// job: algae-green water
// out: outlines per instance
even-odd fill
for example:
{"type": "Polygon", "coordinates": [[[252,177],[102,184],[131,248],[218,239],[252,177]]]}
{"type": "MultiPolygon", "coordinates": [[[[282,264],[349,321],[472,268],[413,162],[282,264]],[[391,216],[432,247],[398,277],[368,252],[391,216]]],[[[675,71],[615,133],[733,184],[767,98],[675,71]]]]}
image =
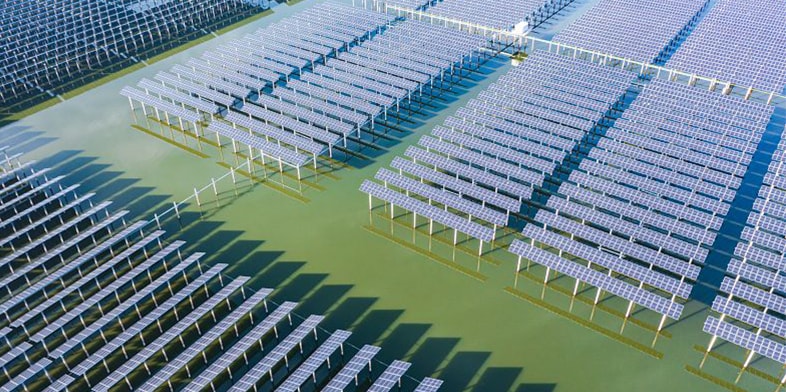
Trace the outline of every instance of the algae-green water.
{"type": "MultiPolygon", "coordinates": [[[[342,169],[332,173],[338,178],[321,178],[318,183],[324,190],[309,190],[304,203],[263,185],[222,200],[222,205],[189,225],[181,232],[170,230],[170,238],[187,238],[191,251],[207,251],[210,262],[229,263],[228,275],[250,275],[252,287],[277,287],[275,299],[301,301],[298,314],[325,313],[328,317],[323,325],[326,329],[345,328],[355,332],[350,341],[357,345],[368,343],[382,346],[381,359],[387,362],[397,358],[414,362],[408,374],[416,378],[431,376],[446,380],[443,390],[544,392],[555,391],[714,391],[722,388],[684,370],[687,364],[697,368],[702,356],[692,346],[708,344],[709,337],[700,330],[707,313],[706,305],[689,302],[682,320],[665,324],[671,337],[659,337],[654,349],[664,355],[659,359],[504,291],[513,284],[514,263],[506,258],[500,266],[482,263],[480,270],[488,279],[481,282],[363,228],[369,221],[366,195],[358,191],[358,186],[405,149],[507,70],[509,65],[498,64],[454,95],[438,101],[443,109],[415,119],[422,124],[366,166],[342,169]]],[[[205,159],[133,128],[127,100],[118,94],[120,89],[225,42],[316,4],[307,0],[291,7],[278,5],[272,15],[18,121],[0,130],[0,145],[12,144],[12,152],[25,152],[25,160],[37,159],[61,173],[72,172],[67,181],[82,183],[81,192],[95,191],[101,199],[116,200],[114,209],[129,208],[136,219],[152,219],[152,213],[189,196],[197,188],[226,173],[213,148],[205,159]]],[[[775,390],[775,385],[747,372],[738,385],[749,391],[775,390]]],[[[734,380],[734,368],[709,361],[704,370],[734,380]]],[[[533,293],[540,291],[536,282],[520,278],[518,287],[533,293]]],[[[741,362],[745,354],[724,345],[719,351],[741,362]]],[[[543,301],[563,305],[558,294],[549,291],[543,301]]],[[[645,335],[630,324],[627,332],[638,338],[645,335]]],[[[188,211],[193,217],[198,209],[192,204],[188,211]]]]}

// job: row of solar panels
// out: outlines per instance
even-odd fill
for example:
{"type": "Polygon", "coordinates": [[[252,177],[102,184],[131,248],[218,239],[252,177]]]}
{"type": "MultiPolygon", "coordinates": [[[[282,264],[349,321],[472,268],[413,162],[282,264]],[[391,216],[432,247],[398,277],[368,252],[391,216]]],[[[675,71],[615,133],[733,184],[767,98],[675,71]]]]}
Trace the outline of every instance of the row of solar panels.
{"type": "Polygon", "coordinates": [[[686,300],[712,245],[766,125],[772,108],[709,92],[656,80],[648,85],[600,140],[547,203],[548,209],[539,211],[535,219],[538,224],[525,227],[524,236],[535,241],[529,244],[519,242],[510,247],[511,252],[535,262],[554,259],[548,267],[583,281],[582,274],[596,274],[601,289],[629,300],[628,315],[634,303],[673,319],[679,319],[682,309],[682,300],[686,300]],[[531,246],[536,243],[559,250],[562,257],[558,260],[544,247],[531,246]],[[576,258],[583,260],[578,273],[570,261],[576,258]]]}
{"type": "Polygon", "coordinates": [[[502,0],[471,1],[459,0],[439,0],[435,1],[415,0],[373,0],[374,5],[378,8],[388,5],[411,9],[424,10],[431,14],[502,30],[510,30],[516,27],[523,26],[522,31],[539,24],[556,13],[573,0],[530,0],[513,2],[502,0]]]}
{"type": "Polygon", "coordinates": [[[5,53],[0,60],[0,102],[12,102],[43,90],[56,88],[63,83],[88,71],[105,67],[115,62],[133,57],[156,45],[202,28],[222,19],[251,12],[256,9],[251,2],[237,0],[159,1],[141,10],[112,2],[93,0],[74,1],[56,1],[39,4],[23,1],[5,1],[0,4],[0,11],[5,16],[0,23],[0,52],[5,53]]]}
{"type": "MultiPolygon", "coordinates": [[[[493,240],[497,228],[507,226],[511,213],[519,213],[523,201],[530,198],[534,189],[542,186],[543,182],[614,104],[628,87],[633,75],[620,71],[607,72],[599,66],[587,66],[582,62],[547,53],[537,53],[518,68],[513,69],[445,121],[444,126],[437,126],[430,136],[422,136],[418,147],[409,147],[404,154],[410,159],[397,158],[391,163],[398,173],[382,168],[375,178],[386,186],[407,194],[420,217],[436,219],[427,212],[452,216],[441,220],[454,223],[440,222],[466,234],[485,241],[493,240]],[[438,213],[430,207],[435,204],[446,210],[438,213]],[[476,224],[470,225],[462,223],[468,219],[476,224]]],[[[363,188],[374,196],[395,204],[388,192],[368,183],[363,188]]]]}
{"type": "Polygon", "coordinates": [[[739,186],[773,108],[660,80],[649,83],[610,128],[597,125],[619,101],[636,75],[550,54],[536,53],[456,113],[464,119],[450,119],[419,142],[426,151],[411,147],[406,153],[414,162],[398,158],[392,163],[398,174],[382,168],[376,177],[384,186],[364,182],[362,190],[377,198],[402,207],[484,241],[493,240],[496,227],[505,225],[514,202],[529,198],[534,190],[542,189],[544,179],[570,165],[578,164],[558,186],[522,232],[529,242],[514,241],[510,252],[594,285],[623,298],[640,305],[677,320],[689,293],[739,186]],[[433,205],[445,207],[438,212],[433,205]]]}
{"type": "MultiPolygon", "coordinates": [[[[297,391],[304,387],[341,392],[351,384],[363,383],[371,391],[386,391],[398,384],[410,365],[396,360],[379,375],[370,368],[379,348],[370,346],[345,351],[344,343],[352,333],[340,330],[323,337],[319,325],[323,316],[310,316],[302,321],[292,313],[297,304],[288,301],[277,305],[269,301],[270,288],[251,293],[245,286],[248,277],[228,278],[222,274],[227,264],[204,265],[202,252],[183,257],[184,241],[163,242],[164,231],[146,231],[148,221],[125,223],[126,210],[110,214],[107,203],[92,204],[91,194],[81,197],[75,191],[78,186],[61,186],[62,177],[49,178],[46,171],[8,161],[0,172],[0,211],[4,248],[0,268],[5,290],[0,296],[0,370],[0,382],[2,390],[151,390],[176,388],[191,391],[221,388],[237,391],[268,389],[297,391]]],[[[424,379],[416,391],[435,391],[442,385],[440,380],[424,379]]]]}
{"type": "Polygon", "coordinates": [[[722,282],[719,295],[713,301],[712,310],[719,313],[719,317],[709,315],[704,325],[704,331],[714,336],[707,350],[712,349],[717,337],[750,351],[743,366],[748,366],[755,353],[786,365],[786,322],[784,318],[786,314],[786,261],[784,257],[786,252],[786,178],[786,140],[782,139],[777,148],[744,229],[740,241],[735,248],[734,255],[727,268],[727,275],[722,282]]]}
{"type": "Polygon", "coordinates": [[[681,46],[667,64],[669,67],[707,77],[714,78],[777,93],[781,93],[786,85],[786,28],[781,22],[786,16],[786,10],[780,2],[772,0],[754,0],[743,3],[730,0],[722,0],[716,2],[702,21],[681,46]]]}
{"type": "Polygon", "coordinates": [[[644,62],[658,63],[666,60],[668,55],[684,37],[699,18],[702,12],[708,5],[707,0],[697,0],[681,1],[673,0],[653,2],[634,0],[602,0],[595,5],[553,38],[554,41],[590,50],[611,54],[644,62]]]}
{"type": "Polygon", "coordinates": [[[127,87],[122,93],[145,107],[151,107],[191,123],[199,119],[211,122],[207,130],[238,142],[239,132],[247,132],[242,141],[252,149],[297,169],[327,151],[331,154],[336,143],[347,145],[348,137],[360,137],[361,127],[374,124],[375,118],[412,101],[414,97],[440,87],[459,68],[478,60],[477,49],[483,45],[484,39],[444,28],[413,21],[402,21],[391,24],[392,17],[335,3],[324,3],[267,28],[189,61],[188,66],[176,65],[170,73],[162,72],[156,76],[157,81],[143,80],[138,84],[145,92],[127,87]],[[222,112],[219,120],[215,116],[220,107],[222,112]]]}
{"type": "Polygon", "coordinates": [[[603,0],[554,37],[554,41],[590,50],[608,53],[639,61],[661,64],[680,71],[779,93],[786,87],[786,29],[779,21],[786,17],[786,10],[775,0],[758,0],[742,3],[731,0],[712,2],[701,0],[686,1],[646,2],[634,0],[619,1],[603,0]]]}

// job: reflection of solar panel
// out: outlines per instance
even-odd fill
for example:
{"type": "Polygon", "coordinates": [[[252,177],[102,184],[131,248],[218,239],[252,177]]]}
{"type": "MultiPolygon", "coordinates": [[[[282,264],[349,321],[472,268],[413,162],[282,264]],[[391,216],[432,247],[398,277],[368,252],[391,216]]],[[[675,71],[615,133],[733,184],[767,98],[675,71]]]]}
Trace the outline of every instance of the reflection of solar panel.
{"type": "Polygon", "coordinates": [[[207,347],[218,339],[242,318],[247,315],[250,315],[254,308],[268,296],[272,290],[268,289],[263,289],[254,294],[212,328],[205,333],[195,342],[189,346],[175,358],[171,360],[149,380],[138,389],[144,391],[154,390],[168,382],[177,371],[188,364],[191,360],[204,351],[207,347]]]}
{"type": "Polygon", "coordinates": [[[276,390],[278,392],[293,392],[298,391],[301,385],[310,377],[315,374],[318,369],[326,361],[328,361],[333,352],[338,349],[351,334],[349,331],[337,330],[314,351],[276,390]]]}
{"type": "Polygon", "coordinates": [[[256,387],[256,385],[264,376],[269,375],[272,380],[274,367],[281,361],[285,359],[289,352],[299,345],[308,334],[315,330],[317,326],[324,318],[323,316],[311,315],[282,341],[273,348],[273,350],[264,357],[239,380],[233,384],[229,391],[236,392],[243,392],[256,387]]]}
{"type": "Polygon", "coordinates": [[[290,311],[298,304],[291,302],[284,302],[274,311],[260,323],[258,324],[216,360],[212,362],[208,368],[204,370],[183,389],[183,391],[192,392],[202,391],[215,378],[224,372],[236,359],[245,354],[246,351],[260,340],[264,336],[274,329],[279,322],[289,315],[290,311]]]}
{"type": "Polygon", "coordinates": [[[380,348],[374,346],[364,345],[359,351],[331,380],[323,390],[325,392],[340,392],[344,391],[345,387],[355,380],[359,373],[366,367],[370,369],[371,361],[380,350],[380,348]]]}
{"type": "Polygon", "coordinates": [[[225,301],[229,296],[243,285],[250,278],[244,277],[239,277],[230,282],[217,293],[211,296],[204,302],[191,312],[181,319],[164,333],[156,338],[135,355],[124,362],[120,367],[110,374],[98,384],[91,388],[96,391],[106,391],[112,386],[127,378],[130,373],[136,368],[146,362],[153,355],[158,351],[163,349],[165,345],[173,341],[190,327],[194,325],[200,318],[210,312],[223,301],[225,301]]]}
{"type": "Polygon", "coordinates": [[[394,386],[400,382],[401,376],[407,371],[411,364],[406,362],[396,360],[391,364],[385,370],[368,390],[368,392],[383,392],[391,390],[394,386]]]}

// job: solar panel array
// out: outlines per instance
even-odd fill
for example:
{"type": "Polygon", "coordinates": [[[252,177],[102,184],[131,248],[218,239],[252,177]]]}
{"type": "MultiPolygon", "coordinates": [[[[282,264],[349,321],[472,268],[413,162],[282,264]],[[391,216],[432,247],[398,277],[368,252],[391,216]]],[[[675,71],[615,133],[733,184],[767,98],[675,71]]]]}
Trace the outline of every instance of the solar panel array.
{"type": "Polygon", "coordinates": [[[522,23],[528,27],[533,27],[557,12],[569,2],[564,0],[523,0],[519,1],[491,0],[482,1],[462,0],[443,0],[428,8],[429,13],[462,21],[504,30],[509,30],[522,23]]]}
{"type": "Polygon", "coordinates": [[[428,8],[435,0],[371,0],[377,7],[379,3],[383,3],[387,5],[395,6],[399,7],[412,9],[421,10],[428,8]]]}
{"type": "Polygon", "coordinates": [[[428,135],[421,138],[418,147],[409,147],[404,154],[409,159],[397,158],[391,163],[395,171],[380,169],[375,178],[385,185],[386,190],[369,182],[363,185],[363,192],[484,241],[492,240],[497,227],[508,225],[511,213],[518,213],[523,200],[529,199],[535,187],[543,186],[543,182],[626,91],[634,75],[625,71],[594,65],[545,52],[537,52],[520,66],[510,71],[436,128],[428,135]]]}
{"type": "Polygon", "coordinates": [[[158,119],[177,126],[193,124],[194,132],[200,134],[197,123],[201,120],[211,124],[206,130],[233,140],[241,142],[268,157],[298,168],[309,162],[316,164],[317,156],[326,153],[332,156],[336,144],[347,147],[348,138],[361,138],[363,127],[373,128],[376,118],[410,104],[414,98],[437,88],[458,69],[478,59],[478,49],[486,43],[483,38],[445,28],[415,21],[393,21],[395,17],[336,3],[323,3],[221,47],[157,75],[154,82],[146,79],[139,82],[139,89],[127,87],[121,92],[130,99],[133,110],[135,102],[140,102],[145,115],[154,114],[158,119]],[[247,133],[246,141],[238,140],[237,131],[247,133]]]}
{"type": "Polygon", "coordinates": [[[64,176],[50,177],[51,169],[36,170],[34,164],[22,164],[14,157],[7,157],[0,165],[0,240],[5,245],[0,254],[0,276],[4,290],[0,290],[0,390],[154,390],[162,387],[201,390],[208,386],[243,390],[265,388],[294,392],[305,386],[356,381],[387,385],[401,377],[409,364],[397,362],[396,372],[384,371],[377,382],[370,366],[378,348],[368,346],[346,359],[344,343],[352,333],[340,330],[323,337],[319,324],[324,316],[310,316],[303,321],[293,313],[298,304],[291,302],[277,304],[267,301],[271,288],[252,292],[245,287],[248,277],[228,278],[222,274],[227,264],[204,265],[203,252],[183,256],[184,241],[163,242],[164,231],[149,230],[149,221],[125,222],[126,210],[111,214],[108,202],[94,204],[91,193],[83,197],[75,192],[79,185],[63,186],[64,176]]]}
{"type": "Polygon", "coordinates": [[[721,317],[709,316],[704,325],[704,331],[714,336],[708,348],[713,349],[714,341],[719,338],[750,351],[743,366],[748,365],[754,354],[759,354],[782,364],[786,364],[786,322],[783,317],[786,313],[786,258],[786,213],[786,140],[781,140],[772,160],[742,234],[741,240],[737,245],[720,288],[720,293],[714,300],[712,308],[721,317]]]}
{"type": "Polygon", "coordinates": [[[669,67],[682,71],[769,91],[780,93],[786,84],[786,29],[781,22],[786,16],[786,9],[777,0],[755,0],[742,3],[731,0],[722,0],[716,2],[705,17],[676,52],[668,63],[669,67]]]}
{"type": "Polygon", "coordinates": [[[0,102],[13,102],[30,95],[56,88],[61,84],[92,70],[96,70],[138,55],[154,46],[202,28],[222,19],[250,12],[259,7],[259,1],[224,0],[170,1],[118,1],[112,2],[92,0],[66,1],[61,0],[38,3],[20,0],[11,0],[0,3],[0,12],[3,16],[0,26],[0,51],[4,54],[0,60],[0,102]]]}
{"type": "Polygon", "coordinates": [[[512,252],[582,281],[588,281],[594,285],[629,301],[628,312],[637,304],[673,319],[677,319],[705,260],[757,147],[773,109],[769,106],[654,79],[622,114],[570,176],[536,216],[537,225],[527,225],[522,233],[533,241],[558,250],[559,257],[550,251],[520,241],[510,248],[512,252]]]}
{"type": "Polygon", "coordinates": [[[646,0],[601,0],[569,26],[554,37],[553,41],[603,53],[609,53],[638,61],[657,63],[665,59],[664,55],[672,51],[683,37],[689,33],[689,28],[695,24],[701,12],[709,3],[705,0],[671,0],[654,2],[646,0]]]}

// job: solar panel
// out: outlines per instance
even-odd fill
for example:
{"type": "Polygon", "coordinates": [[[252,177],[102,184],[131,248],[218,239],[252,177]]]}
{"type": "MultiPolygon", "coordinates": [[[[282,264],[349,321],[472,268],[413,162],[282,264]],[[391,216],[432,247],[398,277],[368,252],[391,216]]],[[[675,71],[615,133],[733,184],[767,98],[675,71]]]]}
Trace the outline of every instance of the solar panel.
{"type": "Polygon", "coordinates": [[[566,260],[540,248],[528,245],[516,240],[511,244],[509,251],[517,255],[521,256],[567,275],[573,278],[604,290],[612,294],[631,301],[656,312],[667,316],[675,320],[679,319],[683,305],[609,276],[600,272],[566,260]]]}
{"type": "MultiPolygon", "coordinates": [[[[33,186],[41,181],[40,179],[46,180],[47,176],[45,175],[52,169],[46,168],[37,171],[33,171],[29,174],[23,176],[17,175],[17,180],[10,185],[8,185],[5,181],[2,188],[0,188],[0,196],[5,197],[7,193],[11,193],[13,190],[14,195],[19,195],[17,190],[24,189],[28,185],[33,186]]],[[[0,205],[4,204],[0,198],[0,205]]]]}
{"type": "Polygon", "coordinates": [[[507,197],[458,179],[452,176],[425,167],[399,157],[395,157],[390,166],[418,177],[422,180],[426,180],[450,188],[463,195],[472,197],[480,200],[485,204],[486,202],[501,208],[507,211],[513,211],[518,212],[522,203],[515,199],[507,197]]]}
{"type": "MultiPolygon", "coordinates": [[[[312,140],[298,136],[292,133],[270,125],[266,123],[235,112],[229,112],[223,117],[228,121],[246,128],[254,132],[276,140],[313,154],[320,154],[326,150],[325,146],[312,140]]],[[[214,130],[224,131],[224,133],[234,132],[229,131],[225,124],[219,123],[214,123],[210,125],[209,130],[214,130]]]]}
{"type": "Polygon", "coordinates": [[[504,225],[508,222],[506,214],[479,205],[471,202],[456,195],[444,192],[438,189],[407,177],[402,176],[383,168],[376,173],[375,178],[383,182],[387,185],[391,185],[409,192],[418,194],[430,200],[453,208],[467,214],[497,225],[504,225]]]}
{"type": "Polygon", "coordinates": [[[453,173],[457,176],[468,178],[474,183],[481,184],[494,189],[498,192],[502,191],[508,194],[515,196],[519,201],[530,197],[532,191],[531,187],[491,174],[485,171],[457,161],[449,159],[443,156],[426,151],[422,149],[411,146],[405,151],[405,155],[411,158],[415,161],[426,163],[438,169],[453,173]]]}
{"type": "Polygon", "coordinates": [[[112,340],[106,343],[95,352],[76,366],[71,368],[72,373],[79,376],[86,374],[88,370],[101,363],[110,354],[122,346],[130,339],[136,335],[141,333],[145,328],[157,320],[172,309],[179,303],[190,297],[194,292],[207,284],[207,282],[217,276],[226,266],[226,264],[215,264],[211,269],[200,275],[183,288],[154,309],[147,313],[138,321],[126,329],[112,340]]]}
{"type": "Polygon", "coordinates": [[[770,339],[726,322],[721,321],[714,317],[708,316],[704,324],[703,330],[711,335],[719,337],[731,343],[772,359],[782,364],[786,363],[786,346],[770,339]]]}
{"type": "MultiPolygon", "coordinates": [[[[11,267],[12,275],[0,280],[0,284],[7,287],[12,282],[24,277],[26,283],[21,287],[28,287],[32,279],[26,274],[38,268],[43,269],[43,273],[48,275],[49,271],[46,266],[45,263],[56,256],[73,247],[77,247],[83,241],[108,227],[126,215],[129,211],[121,211],[91,226],[85,230],[80,232],[75,236],[66,240],[64,243],[57,247],[49,250],[43,255],[23,266],[16,268],[11,267]]],[[[61,264],[67,264],[61,257],[61,264]]]]}
{"type": "Polygon", "coordinates": [[[694,280],[698,277],[700,267],[675,258],[647,247],[643,246],[589,226],[577,222],[556,214],[541,210],[536,214],[536,220],[549,226],[575,235],[588,241],[593,242],[607,248],[616,250],[624,254],[673,272],[678,275],[694,280]]]}
{"type": "Polygon", "coordinates": [[[194,97],[189,94],[183,93],[175,89],[165,87],[162,83],[153,81],[149,79],[142,79],[137,86],[145,90],[148,94],[153,93],[159,95],[160,99],[165,97],[176,103],[177,102],[186,105],[203,112],[211,115],[216,113],[218,108],[214,103],[210,103],[199,98],[194,97]]]}
{"type": "Polygon", "coordinates": [[[735,319],[757,328],[774,334],[778,336],[782,336],[786,335],[786,324],[784,320],[770,314],[765,313],[762,311],[734,301],[722,296],[717,296],[713,302],[712,309],[722,314],[725,314],[735,319]]]}
{"type": "Polygon", "coordinates": [[[494,238],[494,230],[445,211],[439,208],[409,197],[369,181],[364,181],[360,189],[363,192],[377,198],[401,207],[405,209],[449,227],[478,239],[489,242],[494,238]]]}
{"type": "MultiPolygon", "coordinates": [[[[31,215],[32,213],[40,210],[47,211],[47,207],[50,207],[54,201],[58,200],[67,201],[68,199],[68,194],[73,192],[74,197],[76,197],[76,193],[74,192],[80,185],[76,184],[62,189],[50,195],[43,200],[39,201],[25,209],[17,212],[11,217],[0,223],[0,229],[5,229],[10,227],[14,232],[17,232],[16,223],[24,218],[28,218],[28,224],[33,218],[31,215]]],[[[6,233],[11,233],[6,230],[3,231],[6,233]]]]}
{"type": "Polygon", "coordinates": [[[725,277],[721,284],[720,291],[733,295],[736,297],[758,304],[782,314],[786,313],[786,298],[774,293],[769,292],[740,281],[736,281],[730,277],[725,277]]]}
{"type": "Polygon", "coordinates": [[[56,184],[66,176],[58,176],[36,185],[36,186],[24,193],[20,194],[14,198],[6,201],[2,204],[0,204],[0,212],[4,212],[14,207],[20,203],[26,201],[30,201],[31,198],[38,195],[45,194],[45,191],[56,184]]]}
{"type": "Polygon", "coordinates": [[[333,352],[338,349],[351,334],[349,331],[337,330],[314,351],[276,390],[282,392],[297,392],[310,376],[314,375],[321,365],[326,361],[328,361],[333,352]]]}
{"type": "Polygon", "coordinates": [[[368,390],[368,392],[383,392],[391,390],[396,385],[400,383],[400,379],[412,364],[405,362],[396,360],[388,366],[385,370],[368,390]]]}
{"type": "Polygon", "coordinates": [[[210,312],[223,301],[226,301],[229,296],[238,289],[242,287],[249,279],[248,277],[238,277],[225,286],[217,293],[211,296],[204,302],[191,312],[181,319],[173,326],[160,335],[151,342],[145,345],[143,349],[127,360],[118,368],[96,385],[91,388],[96,391],[107,391],[114,385],[121,382],[125,379],[126,383],[130,383],[128,376],[133,370],[147,361],[158,351],[162,350],[164,346],[173,341],[190,327],[194,325],[200,318],[210,312]]]}
{"type": "MultiPolygon", "coordinates": [[[[84,301],[68,312],[52,322],[30,338],[34,341],[46,341],[48,336],[54,334],[61,334],[68,335],[65,329],[66,324],[77,317],[103,299],[112,294],[141,273],[147,272],[154,265],[183,244],[183,242],[175,243],[143,262],[84,301]]],[[[57,357],[61,357],[108,323],[151,293],[160,286],[166,283],[172,278],[183,271],[203,255],[195,254],[175,265],[165,273],[157,278],[150,284],[139,290],[135,294],[84,329],[56,348],[49,348],[48,351],[57,357]]]]}
{"type": "MultiPolygon", "coordinates": [[[[157,372],[146,382],[138,389],[144,391],[157,389],[165,383],[169,381],[175,373],[203,351],[210,345],[218,339],[244,316],[252,314],[254,308],[268,296],[273,291],[269,289],[263,289],[250,296],[247,300],[200,337],[199,339],[189,346],[175,358],[167,362],[166,365],[157,372]]],[[[165,352],[164,348],[161,352],[165,352]]]]}
{"type": "Polygon", "coordinates": [[[43,370],[52,363],[52,360],[48,358],[43,358],[28,367],[21,373],[10,380],[4,385],[2,387],[3,390],[9,391],[14,390],[18,386],[23,384],[31,377],[35,375],[39,372],[43,370]]]}
{"type": "Polygon", "coordinates": [[[9,351],[0,356],[0,367],[4,367],[12,360],[21,355],[33,346],[27,342],[22,342],[15,346],[9,351]]]}
{"type": "Polygon", "coordinates": [[[380,350],[380,348],[376,346],[364,345],[352,359],[344,365],[344,366],[330,381],[323,390],[325,392],[341,392],[353,381],[355,381],[361,371],[366,367],[368,367],[370,372],[371,361],[380,350]]]}
{"type": "MultiPolygon", "coordinates": [[[[12,326],[20,326],[63,298],[86,283],[91,281],[129,255],[140,248],[130,247],[100,266],[97,267],[86,274],[80,274],[81,278],[67,286],[57,293],[45,296],[45,300],[31,310],[26,298],[44,289],[50,283],[59,282],[62,286],[65,283],[60,280],[65,274],[72,272],[76,269],[81,271],[82,263],[87,264],[92,258],[97,264],[97,256],[118,242],[141,229],[146,225],[148,221],[140,221],[133,224],[79,257],[54,273],[50,274],[45,278],[26,288],[22,292],[15,295],[0,306],[0,312],[6,313],[6,317],[10,319],[8,311],[21,302],[25,303],[27,311],[13,321],[12,326]]],[[[164,232],[160,231],[154,233],[138,243],[142,246],[159,237],[164,232]]]]}
{"type": "Polygon", "coordinates": [[[458,146],[444,142],[429,136],[422,136],[418,143],[428,151],[435,151],[445,155],[453,159],[458,159],[485,169],[489,171],[498,173],[508,180],[515,179],[527,184],[536,185],[540,185],[544,177],[542,173],[537,173],[503,161],[498,160],[470,150],[463,149],[458,146]]]}
{"type": "Polygon", "coordinates": [[[324,318],[323,316],[311,315],[282,341],[274,347],[272,351],[263,358],[240,379],[231,386],[229,391],[236,392],[246,391],[252,388],[256,389],[256,384],[265,376],[269,374],[272,380],[273,375],[272,373],[274,368],[281,360],[285,359],[289,352],[293,350],[309,333],[316,332],[316,327],[324,318]]]}
{"type": "Polygon", "coordinates": [[[54,229],[47,232],[33,241],[27,244],[23,247],[0,259],[0,266],[10,265],[10,263],[28,254],[28,252],[47,242],[51,239],[59,236],[63,233],[74,227],[79,223],[104,210],[112,203],[110,202],[103,202],[76,216],[54,229]]]}
{"type": "Polygon", "coordinates": [[[431,378],[424,378],[418,386],[413,392],[434,392],[438,391],[444,381],[440,380],[431,378]]]}
{"type": "MultiPolygon", "coordinates": [[[[95,194],[91,193],[84,196],[76,198],[64,204],[56,210],[48,213],[36,221],[31,223],[19,230],[16,230],[12,233],[9,232],[4,238],[0,239],[0,246],[10,245],[13,247],[16,240],[20,238],[31,238],[31,233],[34,234],[36,230],[51,222],[53,219],[61,219],[61,215],[80,206],[95,194]]],[[[19,218],[21,215],[17,215],[19,218]]],[[[8,223],[11,223],[9,219],[8,223]]]]}
{"type": "Polygon", "coordinates": [[[597,248],[588,246],[551,231],[543,230],[528,224],[522,233],[526,236],[547,245],[566,252],[603,267],[678,296],[687,299],[691,289],[691,285],[679,280],[644,267],[621,259],[597,248]]]}
{"type": "Polygon", "coordinates": [[[192,32],[208,28],[222,20],[246,17],[260,8],[244,2],[227,0],[215,1],[200,0],[183,3],[173,1],[97,2],[82,0],[68,3],[49,4],[45,7],[35,7],[23,2],[3,2],[4,23],[0,23],[0,33],[5,38],[2,44],[4,73],[0,85],[0,100],[11,104],[54,94],[65,88],[64,83],[92,75],[95,70],[126,60],[136,61],[148,51],[162,44],[168,45],[192,32]],[[82,22],[90,20],[89,27],[82,22]]]}
{"type": "Polygon", "coordinates": [[[210,384],[214,378],[223,373],[235,360],[246,352],[249,348],[255,344],[264,336],[274,329],[276,325],[289,315],[290,311],[298,304],[291,302],[284,302],[274,311],[260,323],[258,324],[241,339],[226,351],[217,359],[212,363],[187,385],[183,389],[184,392],[199,392],[210,384]]]}

